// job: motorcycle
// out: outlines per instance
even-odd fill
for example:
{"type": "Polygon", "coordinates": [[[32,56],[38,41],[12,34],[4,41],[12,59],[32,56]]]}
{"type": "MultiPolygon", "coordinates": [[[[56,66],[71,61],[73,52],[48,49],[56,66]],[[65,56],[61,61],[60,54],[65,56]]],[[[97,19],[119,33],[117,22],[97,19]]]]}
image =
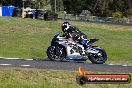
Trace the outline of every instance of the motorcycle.
{"type": "Polygon", "coordinates": [[[59,35],[62,33],[59,33],[55,35],[54,36],[51,42],[51,46],[49,46],[47,50],[47,54],[48,58],[52,61],[59,61],[68,60],[81,61],[85,61],[89,59],[92,63],[98,64],[102,64],[106,62],[107,58],[107,54],[106,54],[105,50],[97,46],[92,46],[92,45],[94,42],[100,40],[98,39],[90,39],[89,42],[89,46],[86,48],[84,48],[84,46],[73,40],[69,38],[68,40],[66,37],[62,36],[59,35]]]}

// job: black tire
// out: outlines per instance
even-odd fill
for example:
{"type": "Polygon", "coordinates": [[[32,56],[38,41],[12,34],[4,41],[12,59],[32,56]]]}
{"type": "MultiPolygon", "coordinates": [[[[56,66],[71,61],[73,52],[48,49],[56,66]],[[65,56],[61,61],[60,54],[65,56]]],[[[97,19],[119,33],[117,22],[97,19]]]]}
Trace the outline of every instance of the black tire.
{"type": "Polygon", "coordinates": [[[62,61],[66,58],[66,54],[65,49],[61,46],[49,46],[47,50],[47,54],[48,58],[52,61],[62,61]]]}
{"type": "Polygon", "coordinates": [[[44,16],[46,13],[46,11],[42,10],[36,10],[35,17],[36,19],[45,20],[44,16]]]}
{"type": "Polygon", "coordinates": [[[12,15],[12,17],[21,17],[22,11],[22,10],[18,8],[14,8],[12,15]]]}
{"type": "Polygon", "coordinates": [[[48,21],[53,20],[53,21],[57,21],[58,17],[58,14],[57,14],[53,12],[47,12],[46,17],[47,22],[48,21]]]}
{"type": "Polygon", "coordinates": [[[26,18],[33,18],[33,14],[26,14],[26,18]]]}
{"type": "Polygon", "coordinates": [[[89,58],[90,61],[95,64],[101,64],[105,63],[107,59],[107,55],[104,49],[98,48],[94,48],[97,50],[99,50],[99,53],[95,55],[90,55],[89,58]],[[99,57],[99,55],[100,55],[100,56],[99,57]]]}

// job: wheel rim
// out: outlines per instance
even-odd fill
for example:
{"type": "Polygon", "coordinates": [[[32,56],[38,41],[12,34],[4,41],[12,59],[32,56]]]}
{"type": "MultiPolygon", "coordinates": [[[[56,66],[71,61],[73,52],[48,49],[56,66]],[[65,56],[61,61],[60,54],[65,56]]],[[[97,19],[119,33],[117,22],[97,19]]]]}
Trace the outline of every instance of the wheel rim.
{"type": "Polygon", "coordinates": [[[107,58],[106,57],[105,53],[101,50],[98,51],[100,52],[94,55],[94,59],[97,61],[103,61],[107,58]]]}
{"type": "Polygon", "coordinates": [[[54,48],[56,47],[52,47],[50,50],[50,57],[55,60],[58,61],[63,60],[64,56],[63,52],[63,48],[59,47],[54,48]]]}

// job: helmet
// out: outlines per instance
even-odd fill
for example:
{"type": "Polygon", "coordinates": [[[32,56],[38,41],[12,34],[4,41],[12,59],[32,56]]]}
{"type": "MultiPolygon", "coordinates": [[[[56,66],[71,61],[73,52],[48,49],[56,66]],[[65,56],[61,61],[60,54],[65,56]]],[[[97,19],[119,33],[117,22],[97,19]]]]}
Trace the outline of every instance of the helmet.
{"type": "Polygon", "coordinates": [[[62,29],[63,33],[64,32],[68,30],[70,26],[70,23],[68,22],[65,22],[61,25],[62,29]]]}

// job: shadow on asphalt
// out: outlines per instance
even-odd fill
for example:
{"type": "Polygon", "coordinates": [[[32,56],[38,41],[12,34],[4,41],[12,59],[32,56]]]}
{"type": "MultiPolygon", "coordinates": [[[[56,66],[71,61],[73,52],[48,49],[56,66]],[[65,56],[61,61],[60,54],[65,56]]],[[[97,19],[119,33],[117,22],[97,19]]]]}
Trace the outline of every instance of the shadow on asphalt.
{"type": "Polygon", "coordinates": [[[44,60],[36,60],[39,61],[45,61],[58,62],[66,62],[70,63],[68,62],[75,63],[86,63],[82,61],[72,61],[68,60],[60,61],[53,61],[46,59],[44,60]]]}

